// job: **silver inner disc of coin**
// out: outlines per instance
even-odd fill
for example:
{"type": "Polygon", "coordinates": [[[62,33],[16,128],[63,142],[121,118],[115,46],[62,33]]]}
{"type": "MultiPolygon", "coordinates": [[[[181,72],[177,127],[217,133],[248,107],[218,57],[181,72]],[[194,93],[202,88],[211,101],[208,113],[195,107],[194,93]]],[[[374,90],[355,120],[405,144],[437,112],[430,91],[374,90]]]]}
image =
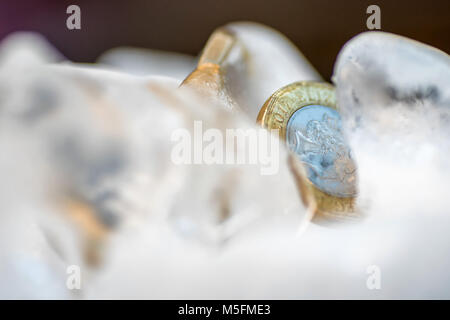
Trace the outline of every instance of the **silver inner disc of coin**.
{"type": "Polygon", "coordinates": [[[341,119],[339,113],[334,109],[320,105],[309,105],[298,110],[292,115],[287,124],[286,138],[289,148],[297,154],[306,167],[308,178],[316,187],[328,194],[339,197],[350,197],[356,195],[356,166],[352,158],[351,151],[344,139],[341,129],[341,119]]]}

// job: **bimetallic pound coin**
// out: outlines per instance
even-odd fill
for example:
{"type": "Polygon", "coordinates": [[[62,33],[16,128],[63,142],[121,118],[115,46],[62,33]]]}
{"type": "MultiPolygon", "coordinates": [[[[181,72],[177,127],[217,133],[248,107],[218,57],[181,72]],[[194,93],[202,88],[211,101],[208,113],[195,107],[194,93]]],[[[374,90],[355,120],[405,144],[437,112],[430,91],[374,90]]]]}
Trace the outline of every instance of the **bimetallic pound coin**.
{"type": "MultiPolygon", "coordinates": [[[[356,182],[356,166],[349,147],[345,140],[342,130],[341,118],[336,108],[336,101],[334,87],[328,83],[305,82],[297,82],[282,88],[275,92],[265,103],[258,116],[258,123],[269,129],[278,129],[281,139],[286,141],[288,148],[293,151],[301,162],[303,167],[299,175],[300,179],[305,178],[307,187],[300,192],[311,192],[315,200],[318,212],[326,216],[354,216],[354,199],[357,193],[356,182]]],[[[306,185],[303,181],[300,185],[306,185]]],[[[309,197],[301,197],[305,199],[309,197]]]]}

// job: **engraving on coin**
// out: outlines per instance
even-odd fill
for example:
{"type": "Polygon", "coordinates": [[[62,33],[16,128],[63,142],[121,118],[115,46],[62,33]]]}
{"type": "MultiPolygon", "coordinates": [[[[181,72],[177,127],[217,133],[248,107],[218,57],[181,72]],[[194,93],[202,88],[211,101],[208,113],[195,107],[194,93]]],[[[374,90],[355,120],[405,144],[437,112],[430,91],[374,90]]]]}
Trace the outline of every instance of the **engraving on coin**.
{"type": "Polygon", "coordinates": [[[355,186],[356,172],[356,167],[351,155],[351,151],[344,139],[341,129],[341,121],[339,113],[334,109],[320,105],[309,105],[295,111],[288,121],[286,133],[286,140],[290,149],[294,151],[299,157],[306,167],[309,180],[319,189],[331,195],[341,197],[350,197],[356,194],[355,186]]]}
{"type": "Polygon", "coordinates": [[[257,118],[257,123],[268,129],[278,129],[280,139],[284,140],[287,146],[300,161],[290,162],[290,167],[293,171],[304,205],[315,209],[315,213],[318,217],[334,219],[352,219],[360,216],[355,204],[357,193],[357,169],[349,148],[345,141],[342,130],[340,116],[337,109],[335,89],[331,84],[307,81],[293,83],[283,87],[274,92],[264,104],[257,118]]]}

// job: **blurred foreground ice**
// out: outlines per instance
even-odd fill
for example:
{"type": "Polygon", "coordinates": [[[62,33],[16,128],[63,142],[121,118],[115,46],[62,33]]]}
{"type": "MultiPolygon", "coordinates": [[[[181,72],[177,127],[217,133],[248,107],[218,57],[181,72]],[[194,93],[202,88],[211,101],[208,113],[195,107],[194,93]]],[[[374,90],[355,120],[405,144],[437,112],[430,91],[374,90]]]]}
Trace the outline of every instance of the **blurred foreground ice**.
{"type": "MultiPolygon", "coordinates": [[[[179,79],[155,76],[147,77],[65,63],[53,63],[63,58],[33,35],[13,35],[2,43],[0,49],[0,172],[2,179],[0,194],[0,298],[397,298],[450,298],[450,196],[450,163],[448,159],[450,138],[450,59],[446,54],[409,40],[388,34],[371,32],[358,36],[347,43],[336,62],[334,78],[347,133],[359,168],[360,184],[359,202],[366,216],[359,222],[328,225],[309,224],[303,233],[297,232],[304,221],[305,213],[286,162],[287,152],[282,148],[279,174],[263,177],[256,166],[205,165],[177,166],[171,162],[171,132],[180,127],[191,128],[193,121],[200,118],[210,128],[245,128],[255,126],[248,118],[208,105],[193,92],[178,87],[179,79]],[[70,265],[80,265],[82,272],[82,290],[68,290],[66,269],[70,265]],[[368,290],[366,268],[373,264],[381,269],[381,290],[368,290]]],[[[265,74],[273,73],[277,84],[287,84],[295,70],[284,77],[282,70],[288,69],[289,60],[272,60],[270,56],[259,56],[267,61],[265,74]]],[[[254,49],[267,42],[262,28],[253,38],[250,32],[245,40],[254,49]]],[[[257,92],[253,91],[241,101],[257,101],[257,92]]],[[[268,38],[276,37],[276,33],[267,33],[268,38]]]]}

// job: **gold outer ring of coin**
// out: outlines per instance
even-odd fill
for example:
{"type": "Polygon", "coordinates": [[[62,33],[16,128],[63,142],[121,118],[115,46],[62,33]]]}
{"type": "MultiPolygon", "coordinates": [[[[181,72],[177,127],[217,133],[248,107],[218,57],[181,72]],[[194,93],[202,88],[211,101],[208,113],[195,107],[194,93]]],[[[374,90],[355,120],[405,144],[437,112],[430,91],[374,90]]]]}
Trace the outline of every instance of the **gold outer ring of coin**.
{"type": "MultiPolygon", "coordinates": [[[[278,130],[279,134],[281,140],[286,141],[286,135],[287,125],[291,117],[297,110],[310,105],[322,105],[337,110],[335,92],[334,88],[331,84],[318,82],[306,81],[292,83],[279,89],[266,101],[261,109],[257,118],[257,123],[269,130],[273,129],[278,130]]],[[[292,154],[289,163],[289,164],[296,178],[297,185],[299,189],[303,203],[313,210],[315,222],[321,218],[330,219],[338,219],[355,218],[359,217],[358,211],[355,207],[355,197],[338,197],[327,194],[316,187],[307,177],[305,168],[300,161],[294,161],[292,154]]]]}

